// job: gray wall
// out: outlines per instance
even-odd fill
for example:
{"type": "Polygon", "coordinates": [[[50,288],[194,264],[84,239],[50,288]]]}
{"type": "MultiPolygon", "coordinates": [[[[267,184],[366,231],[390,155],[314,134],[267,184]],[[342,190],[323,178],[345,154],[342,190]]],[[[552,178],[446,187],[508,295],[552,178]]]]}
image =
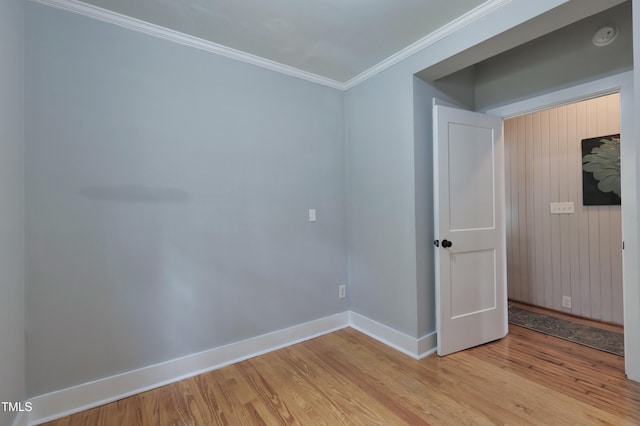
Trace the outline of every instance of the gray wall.
{"type": "Polygon", "coordinates": [[[470,109],[475,110],[475,95],[476,87],[475,66],[466,68],[442,78],[432,82],[428,80],[426,80],[431,85],[440,91],[445,93],[458,100],[460,104],[465,105],[470,109]]]}
{"type": "Polygon", "coordinates": [[[394,72],[385,72],[348,91],[345,98],[348,124],[347,129],[349,240],[349,262],[351,310],[418,339],[435,330],[433,244],[433,189],[431,136],[432,132],[432,99],[436,97],[461,105],[472,96],[473,89],[470,85],[466,94],[456,100],[416,77],[406,79],[394,72]],[[390,129],[403,129],[395,135],[390,129]]]}
{"type": "Polygon", "coordinates": [[[587,18],[475,65],[475,94],[476,110],[482,111],[560,89],[580,83],[619,73],[633,68],[633,37],[631,13],[631,2],[626,2],[594,16],[587,18]],[[597,47],[593,45],[592,38],[597,29],[609,24],[616,24],[620,30],[618,38],[609,46],[597,47]]]}
{"type": "MultiPolygon", "coordinates": [[[[24,55],[24,0],[5,0],[0,3],[0,94],[0,401],[22,401],[25,395],[25,354],[24,331],[25,322],[24,301],[24,221],[23,217],[24,199],[24,159],[23,155],[24,135],[23,59],[24,55]]],[[[0,425],[10,425],[14,416],[10,413],[4,413],[0,408],[0,425]]]]}
{"type": "Polygon", "coordinates": [[[417,308],[415,185],[414,169],[412,79],[384,72],[346,92],[345,100],[347,119],[347,147],[349,264],[351,310],[414,337],[418,337],[417,308]]]}
{"type": "Polygon", "coordinates": [[[29,119],[26,150],[27,228],[27,395],[40,394],[245,339],[348,310],[347,301],[337,299],[337,288],[347,280],[345,221],[344,130],[343,93],[214,55],[36,4],[27,5],[26,108],[29,119]],[[317,208],[318,222],[308,223],[308,208],[317,208]]]}
{"type": "MultiPolygon", "coordinates": [[[[24,134],[24,98],[23,94],[24,80],[24,2],[20,0],[10,0],[0,2],[0,85],[0,361],[0,401],[22,401],[25,395],[24,292],[24,134]]],[[[10,425],[13,419],[13,414],[3,412],[0,408],[0,425],[10,425]]]]}
{"type": "MultiPolygon", "coordinates": [[[[350,302],[353,311],[415,338],[419,338],[435,330],[435,312],[432,240],[432,210],[431,117],[432,112],[431,101],[433,96],[447,97],[434,87],[424,82],[414,81],[414,75],[457,52],[465,50],[559,4],[555,1],[530,2],[514,0],[494,14],[478,20],[353,88],[345,93],[347,160],[347,193],[350,302]]],[[[468,91],[456,92],[457,102],[468,102],[472,97],[468,91]]]]}

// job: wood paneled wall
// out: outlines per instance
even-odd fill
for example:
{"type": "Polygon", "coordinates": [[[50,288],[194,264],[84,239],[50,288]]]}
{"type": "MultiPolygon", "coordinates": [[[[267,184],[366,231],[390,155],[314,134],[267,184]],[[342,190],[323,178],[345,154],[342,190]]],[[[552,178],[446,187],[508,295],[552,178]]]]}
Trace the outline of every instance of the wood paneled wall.
{"type": "Polygon", "coordinates": [[[619,323],[623,323],[621,206],[582,206],[581,139],[620,133],[620,99],[618,94],[606,96],[510,119],[504,121],[506,184],[507,267],[508,294],[511,299],[595,319],[619,323]],[[575,202],[575,214],[550,214],[550,202],[575,202]],[[571,296],[572,309],[562,308],[562,296],[571,296]]]}

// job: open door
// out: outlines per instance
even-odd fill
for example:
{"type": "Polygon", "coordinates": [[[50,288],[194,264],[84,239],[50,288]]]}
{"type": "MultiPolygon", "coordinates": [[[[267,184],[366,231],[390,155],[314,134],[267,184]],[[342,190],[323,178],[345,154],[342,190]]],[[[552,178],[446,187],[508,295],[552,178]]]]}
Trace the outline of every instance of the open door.
{"type": "Polygon", "coordinates": [[[505,209],[504,190],[504,147],[501,118],[439,105],[434,107],[434,191],[435,217],[436,309],[438,354],[442,356],[502,338],[508,333],[507,315],[505,209]]]}

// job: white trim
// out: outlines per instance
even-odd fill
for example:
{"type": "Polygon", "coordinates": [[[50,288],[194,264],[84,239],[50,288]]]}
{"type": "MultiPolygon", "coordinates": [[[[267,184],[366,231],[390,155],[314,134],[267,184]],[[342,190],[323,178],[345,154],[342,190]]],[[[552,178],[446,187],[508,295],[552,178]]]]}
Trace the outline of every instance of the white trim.
{"type": "Polygon", "coordinates": [[[113,24],[131,30],[223,56],[304,80],[340,90],[345,90],[344,83],[286,65],[251,54],[157,25],[153,24],[76,0],[31,0],[33,2],[79,14],[94,19],[113,24]]]}
{"type": "Polygon", "coordinates": [[[563,89],[528,99],[482,111],[488,114],[501,117],[506,119],[521,115],[527,114],[598,97],[618,92],[622,86],[633,80],[632,71],[622,73],[563,89]]]}
{"type": "Polygon", "coordinates": [[[210,371],[332,332],[349,326],[415,359],[421,359],[436,352],[436,333],[432,332],[419,339],[414,338],[354,312],[348,311],[253,338],[150,366],[30,398],[33,409],[30,413],[21,413],[15,420],[12,426],[25,426],[43,423],[115,401],[136,394],[210,371]]]}
{"type": "Polygon", "coordinates": [[[438,332],[434,331],[418,339],[418,359],[423,359],[437,352],[437,333],[438,332]]]}
{"type": "Polygon", "coordinates": [[[15,418],[12,424],[12,426],[29,426],[28,416],[28,412],[20,412],[15,418]]]}
{"type": "Polygon", "coordinates": [[[29,424],[37,424],[49,421],[104,404],[129,396],[200,374],[332,332],[346,327],[350,324],[348,311],[335,315],[260,336],[147,367],[94,381],[31,398],[33,409],[28,415],[29,424]]]}
{"type": "Polygon", "coordinates": [[[384,344],[393,348],[415,359],[421,359],[436,351],[436,332],[431,333],[419,339],[414,338],[387,326],[363,316],[355,312],[350,311],[350,326],[366,335],[379,341],[384,344]]]}
{"type": "Polygon", "coordinates": [[[489,0],[461,16],[455,19],[426,36],[385,59],[384,60],[344,83],[344,90],[347,90],[359,84],[394,65],[434,44],[440,40],[471,24],[477,20],[493,12],[511,1],[512,0],[489,0]]]}
{"type": "Polygon", "coordinates": [[[318,75],[235,49],[177,31],[153,24],[77,0],[30,0],[34,2],[60,9],[112,24],[135,31],[237,60],[304,80],[340,90],[345,91],[359,84],[390,67],[436,43],[451,34],[467,26],[510,2],[512,0],[488,0],[480,5],[385,59],[356,76],[346,82],[342,82],[318,75]]]}

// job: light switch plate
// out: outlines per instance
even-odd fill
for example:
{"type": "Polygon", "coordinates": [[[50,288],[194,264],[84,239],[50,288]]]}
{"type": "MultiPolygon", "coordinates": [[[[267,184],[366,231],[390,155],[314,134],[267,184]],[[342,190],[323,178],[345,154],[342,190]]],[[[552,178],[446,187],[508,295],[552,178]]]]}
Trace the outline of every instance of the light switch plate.
{"type": "Polygon", "coordinates": [[[316,220],[316,209],[309,209],[309,221],[311,222],[315,222],[316,220]]]}
{"type": "Polygon", "coordinates": [[[571,214],[575,213],[575,209],[574,202],[558,202],[554,203],[550,203],[550,213],[553,214],[571,214]]]}

